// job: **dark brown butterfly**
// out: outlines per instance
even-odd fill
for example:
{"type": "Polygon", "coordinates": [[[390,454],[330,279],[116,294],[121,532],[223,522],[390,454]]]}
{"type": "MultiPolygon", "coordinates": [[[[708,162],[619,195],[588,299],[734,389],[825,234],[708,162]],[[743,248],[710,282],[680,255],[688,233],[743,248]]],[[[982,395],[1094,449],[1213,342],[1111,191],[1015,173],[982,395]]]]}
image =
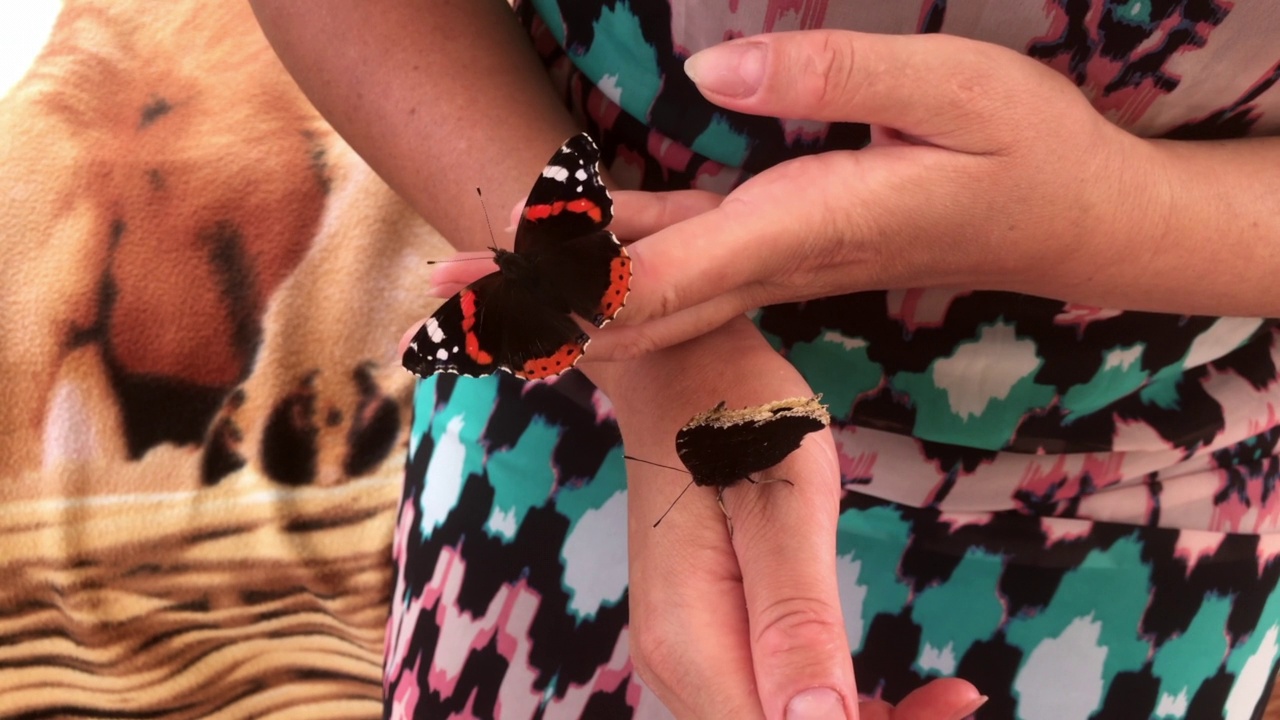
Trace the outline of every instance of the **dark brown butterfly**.
{"type": "MultiPolygon", "coordinates": [[[[723,502],[723,490],[743,480],[755,484],[752,475],[776,466],[799,447],[805,436],[826,427],[830,421],[829,412],[819,396],[791,398],[737,410],[728,410],[724,402],[693,417],[676,434],[676,453],[688,471],[624,455],[628,459],[689,473],[693,478],[668,509],[655,523],[655,528],[691,485],[717,488],[717,501],[728,519],[723,502]]],[[[792,484],[790,480],[780,478],[763,482],[783,481],[792,484]]]]}

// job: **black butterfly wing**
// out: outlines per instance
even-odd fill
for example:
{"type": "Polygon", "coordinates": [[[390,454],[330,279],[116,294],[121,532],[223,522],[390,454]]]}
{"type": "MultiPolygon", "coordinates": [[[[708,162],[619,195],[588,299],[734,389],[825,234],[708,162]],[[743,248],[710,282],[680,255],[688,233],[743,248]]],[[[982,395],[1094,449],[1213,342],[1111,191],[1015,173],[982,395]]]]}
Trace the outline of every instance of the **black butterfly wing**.
{"type": "Polygon", "coordinates": [[[419,376],[426,377],[438,372],[450,372],[479,377],[503,369],[525,379],[537,379],[557,374],[574,366],[589,339],[568,316],[548,310],[520,286],[505,281],[500,273],[492,273],[475,282],[448,300],[424,323],[406,348],[402,361],[405,367],[419,376]]]}
{"type": "Polygon", "coordinates": [[[593,233],[606,227],[612,219],[612,200],[602,182],[598,166],[600,153],[593,140],[584,132],[568,139],[547,163],[531,190],[517,226],[514,249],[521,254],[548,250],[551,246],[593,233]]]}
{"type": "Polygon", "coordinates": [[[540,282],[547,292],[557,298],[556,304],[599,327],[609,323],[624,305],[629,293],[631,274],[631,261],[625,250],[612,233],[606,230],[597,230],[591,234],[562,241],[550,248],[530,255],[537,268],[540,282]]]}
{"type": "Polygon", "coordinates": [[[676,452],[698,485],[724,487],[777,465],[798,448],[806,435],[826,427],[829,421],[825,407],[818,404],[816,398],[784,401],[741,411],[725,411],[720,407],[697,416],[677,432],[676,452]]]}

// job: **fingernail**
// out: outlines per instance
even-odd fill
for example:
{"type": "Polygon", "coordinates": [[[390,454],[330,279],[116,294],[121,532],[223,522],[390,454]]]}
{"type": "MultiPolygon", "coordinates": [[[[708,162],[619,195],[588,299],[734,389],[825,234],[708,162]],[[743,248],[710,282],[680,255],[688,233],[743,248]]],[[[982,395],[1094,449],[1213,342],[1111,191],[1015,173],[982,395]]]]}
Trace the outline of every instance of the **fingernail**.
{"type": "Polygon", "coordinates": [[[953,720],[964,720],[972,715],[989,700],[988,696],[983,695],[976,699],[962,711],[953,716],[953,720]]]}
{"type": "Polygon", "coordinates": [[[785,716],[787,720],[830,720],[834,718],[845,718],[844,706],[841,696],[831,688],[812,688],[797,695],[788,703],[785,716]]]}
{"type": "Polygon", "coordinates": [[[736,98],[744,98],[754,94],[762,82],[765,69],[766,49],[763,43],[750,41],[738,41],[715,46],[696,53],[685,61],[684,67],[686,74],[702,89],[713,93],[736,98]]]}

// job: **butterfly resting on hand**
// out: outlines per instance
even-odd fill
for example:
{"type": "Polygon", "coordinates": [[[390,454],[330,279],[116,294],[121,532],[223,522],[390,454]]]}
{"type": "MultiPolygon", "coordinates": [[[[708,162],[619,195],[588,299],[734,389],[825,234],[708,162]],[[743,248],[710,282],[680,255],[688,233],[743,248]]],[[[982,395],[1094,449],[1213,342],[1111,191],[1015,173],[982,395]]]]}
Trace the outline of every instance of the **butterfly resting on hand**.
{"type": "Polygon", "coordinates": [[[513,251],[493,248],[498,270],[475,281],[442,304],[413,337],[403,353],[402,362],[407,369],[424,378],[440,371],[480,377],[502,369],[524,379],[540,379],[560,374],[577,363],[590,339],[574,320],[574,315],[600,328],[613,319],[624,304],[629,291],[631,272],[630,258],[613,233],[605,229],[612,218],[612,200],[599,177],[599,149],[586,133],[573,136],[554,154],[534,184],[517,225],[513,251]]]}
{"type": "MultiPolygon", "coordinates": [[[[777,465],[798,448],[805,436],[829,425],[830,415],[818,396],[785,399],[737,410],[727,410],[724,402],[691,418],[676,434],[676,453],[692,478],[685,490],[692,485],[717,488],[717,499],[732,536],[732,522],[722,500],[725,489],[743,480],[751,483],[776,481],[792,483],[784,478],[757,482],[751,476],[777,465]]],[[[628,455],[623,455],[627,459],[679,470],[628,455]]],[[[683,490],[671,507],[684,495],[683,490]]],[[[653,524],[658,525],[666,513],[653,524]]]]}

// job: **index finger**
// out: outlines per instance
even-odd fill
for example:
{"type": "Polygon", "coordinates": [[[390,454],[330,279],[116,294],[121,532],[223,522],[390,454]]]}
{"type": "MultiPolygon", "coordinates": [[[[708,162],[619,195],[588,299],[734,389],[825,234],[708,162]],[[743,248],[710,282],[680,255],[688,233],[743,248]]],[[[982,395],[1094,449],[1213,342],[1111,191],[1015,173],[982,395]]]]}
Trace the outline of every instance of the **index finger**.
{"type": "MultiPolygon", "coordinates": [[[[704,95],[719,106],[752,114],[812,120],[858,122],[894,128],[909,135],[928,139],[953,138],[957,131],[975,124],[970,119],[1009,104],[1009,99],[1025,96],[1024,82],[1042,84],[1046,78],[1055,77],[1062,92],[1079,92],[1054,71],[996,44],[943,34],[895,35],[836,30],[810,30],[764,34],[730,41],[705,49],[689,58],[685,69],[704,95]]],[[[985,153],[988,136],[965,137],[975,145],[956,149],[985,153]]]]}

